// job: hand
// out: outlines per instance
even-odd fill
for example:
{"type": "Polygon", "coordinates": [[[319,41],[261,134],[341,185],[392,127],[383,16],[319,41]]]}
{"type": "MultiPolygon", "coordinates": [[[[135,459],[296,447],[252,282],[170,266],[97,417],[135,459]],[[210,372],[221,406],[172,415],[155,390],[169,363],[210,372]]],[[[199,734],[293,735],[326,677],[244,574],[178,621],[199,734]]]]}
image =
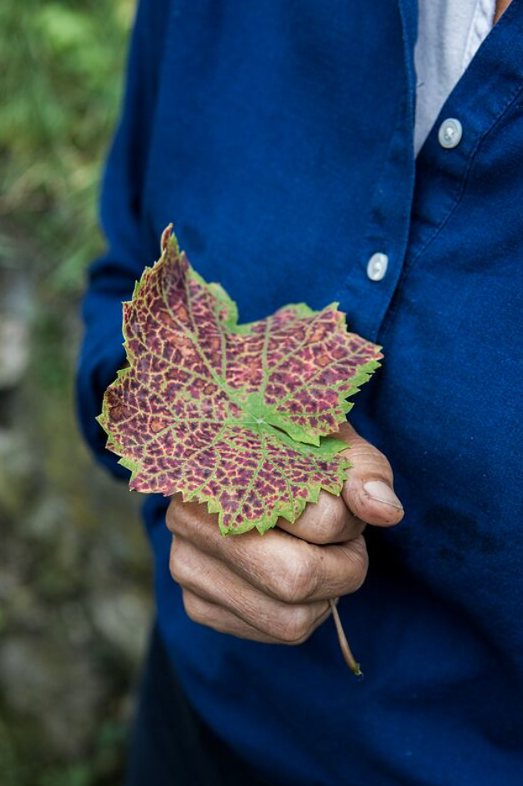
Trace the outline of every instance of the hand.
{"type": "Polygon", "coordinates": [[[168,509],[166,523],[173,536],[170,561],[171,575],[182,586],[185,610],[192,620],[222,632],[261,642],[295,644],[303,643],[330,614],[330,600],[357,590],[365,580],[368,564],[366,545],[362,533],[366,525],[393,526],[403,518],[403,509],[393,490],[393,475],[389,462],[379,451],[359,436],[349,424],[344,424],[338,435],[351,446],[345,453],[353,463],[339,498],[322,491],[317,503],[308,506],[294,525],[280,519],[277,527],[261,536],[256,530],[243,535],[223,537],[218,528],[215,514],[209,514],[203,504],[182,502],[180,494],[173,497],[168,509]]]}

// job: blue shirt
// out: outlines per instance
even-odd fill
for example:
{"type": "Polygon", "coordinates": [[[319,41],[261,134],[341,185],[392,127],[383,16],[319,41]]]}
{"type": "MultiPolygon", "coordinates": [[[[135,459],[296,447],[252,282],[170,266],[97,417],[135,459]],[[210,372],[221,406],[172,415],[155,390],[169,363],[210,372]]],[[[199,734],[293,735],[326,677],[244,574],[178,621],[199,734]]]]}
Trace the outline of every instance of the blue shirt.
{"type": "Polygon", "coordinates": [[[122,362],[121,307],[145,265],[157,258],[160,232],[171,221],[194,266],[206,279],[220,281],[237,302],[243,322],[263,317],[289,301],[305,301],[315,309],[338,300],[352,329],[384,346],[385,364],[358,397],[350,421],[390,458],[407,516],[398,528],[366,530],[371,566],[363,589],[339,602],[341,617],[367,678],[356,682],[342,660],[331,620],[300,647],[263,645],[220,634],[189,621],[168,568],[170,536],[164,524],[166,499],[151,496],[144,508],[154,554],[156,596],[161,633],[192,703],[218,734],[276,783],[306,786],[519,786],[523,781],[523,451],[522,447],[523,309],[523,0],[515,0],[491,33],[446,102],[415,163],[413,153],[415,4],[413,0],[289,1],[142,0],[132,42],[122,119],[109,157],[102,200],[102,218],[109,250],[92,268],[84,306],[86,330],[78,377],[79,411],[84,430],[99,459],[113,471],[126,474],[104,449],[105,437],[95,422],[104,389],[122,362]],[[459,146],[445,150],[438,141],[438,126],[448,117],[459,119],[464,131],[459,146]],[[390,263],[382,281],[367,276],[367,261],[376,252],[387,254],[390,263]]]}

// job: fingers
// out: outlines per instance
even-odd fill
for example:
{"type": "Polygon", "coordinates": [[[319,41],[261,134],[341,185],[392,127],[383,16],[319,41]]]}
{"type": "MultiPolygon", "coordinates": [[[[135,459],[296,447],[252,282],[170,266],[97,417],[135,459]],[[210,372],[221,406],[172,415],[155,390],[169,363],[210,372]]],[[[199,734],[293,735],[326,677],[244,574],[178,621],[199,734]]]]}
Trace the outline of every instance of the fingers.
{"type": "Polygon", "coordinates": [[[184,606],[187,614],[195,622],[211,628],[219,632],[264,643],[277,644],[298,645],[307,640],[317,627],[323,623],[330,613],[330,606],[323,617],[317,620],[315,625],[302,636],[295,640],[279,639],[263,632],[245,622],[233,613],[216,604],[208,602],[189,590],[183,590],[183,596],[184,606]]]}
{"type": "Polygon", "coordinates": [[[209,514],[205,506],[194,503],[183,503],[179,494],[172,498],[165,523],[173,534],[170,567],[173,577],[181,585],[186,611],[194,621],[222,632],[262,642],[296,644],[306,640],[329,615],[328,601],[357,590],[365,579],[368,567],[368,556],[362,533],[366,524],[388,526],[398,523],[403,516],[403,508],[393,489],[392,469],[384,455],[357,434],[347,422],[339,432],[350,447],[344,453],[352,463],[339,499],[323,491],[315,505],[309,505],[294,525],[281,520],[278,527],[261,537],[258,532],[224,538],[220,533],[215,514],[209,514]]]}
{"type": "Polygon", "coordinates": [[[183,601],[186,612],[190,619],[197,623],[213,629],[219,632],[265,643],[278,643],[270,636],[261,632],[257,629],[241,620],[234,614],[213,603],[208,602],[189,590],[183,590],[183,601]]]}
{"type": "Polygon", "coordinates": [[[389,462],[379,450],[357,434],[348,422],[341,427],[339,436],[351,446],[340,454],[351,460],[352,468],[347,471],[347,479],[342,490],[342,498],[348,508],[354,516],[369,524],[377,526],[391,526],[400,522],[404,515],[403,506],[393,490],[393,473],[389,462]]]}
{"type": "Polygon", "coordinates": [[[278,530],[269,531],[262,537],[256,532],[244,534],[241,538],[221,536],[214,516],[208,514],[202,505],[173,501],[170,506],[167,521],[170,530],[196,546],[199,551],[226,563],[229,569],[252,586],[275,599],[290,604],[308,603],[325,600],[356,591],[364,581],[368,566],[367,553],[364,540],[361,534],[351,541],[325,546],[315,545],[278,530]]]}
{"type": "Polygon", "coordinates": [[[170,567],[173,578],[182,586],[184,593],[184,603],[188,614],[193,619],[221,631],[257,640],[293,644],[303,642],[329,614],[329,605],[326,601],[291,605],[266,595],[230,570],[224,563],[208,555],[203,555],[193,544],[178,535],[173,541],[171,549],[170,567]]]}
{"type": "Polygon", "coordinates": [[[341,497],[336,497],[326,492],[321,492],[317,503],[307,505],[301,516],[292,524],[283,519],[278,520],[278,527],[294,536],[315,544],[340,543],[357,538],[364,530],[365,524],[351,513],[341,497]]]}

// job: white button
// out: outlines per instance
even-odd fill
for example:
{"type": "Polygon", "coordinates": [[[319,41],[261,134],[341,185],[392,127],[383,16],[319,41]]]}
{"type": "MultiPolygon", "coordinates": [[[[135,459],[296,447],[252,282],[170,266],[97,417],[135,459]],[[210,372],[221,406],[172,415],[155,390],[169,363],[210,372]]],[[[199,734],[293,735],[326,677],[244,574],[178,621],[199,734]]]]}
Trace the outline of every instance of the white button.
{"type": "Polygon", "coordinates": [[[370,257],[367,267],[367,274],[370,280],[375,281],[379,281],[383,279],[387,271],[389,259],[387,255],[378,251],[370,257]]]}
{"type": "Polygon", "coordinates": [[[438,138],[440,145],[444,148],[448,149],[455,148],[461,141],[463,130],[460,121],[454,118],[448,118],[443,121],[439,129],[438,138]]]}

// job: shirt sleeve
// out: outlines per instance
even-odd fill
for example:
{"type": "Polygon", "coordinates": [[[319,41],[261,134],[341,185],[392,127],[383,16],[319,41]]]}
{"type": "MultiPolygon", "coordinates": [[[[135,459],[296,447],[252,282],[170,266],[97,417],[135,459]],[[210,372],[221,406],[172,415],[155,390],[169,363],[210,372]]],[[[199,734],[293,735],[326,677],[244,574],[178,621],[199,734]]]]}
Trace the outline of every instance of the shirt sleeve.
{"type": "Polygon", "coordinates": [[[151,132],[153,125],[165,33],[170,0],[139,0],[128,59],[125,95],[120,119],[107,160],[102,187],[100,219],[107,242],[107,251],[89,268],[87,289],[82,304],[84,335],[79,355],[76,377],[76,405],[81,429],[96,458],[116,475],[127,477],[129,472],[118,465],[116,456],[105,449],[106,435],[94,418],[100,414],[104,389],[115,377],[125,358],[122,334],[122,301],[130,299],[136,281],[140,276],[145,264],[150,264],[154,251],[151,229],[147,229],[142,207],[151,132]]]}

